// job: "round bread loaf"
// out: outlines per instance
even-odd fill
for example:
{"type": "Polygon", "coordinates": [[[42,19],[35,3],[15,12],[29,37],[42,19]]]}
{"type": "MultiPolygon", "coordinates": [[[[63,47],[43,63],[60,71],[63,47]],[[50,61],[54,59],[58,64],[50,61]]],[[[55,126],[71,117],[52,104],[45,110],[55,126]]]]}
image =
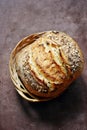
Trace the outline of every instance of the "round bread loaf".
{"type": "Polygon", "coordinates": [[[81,73],[83,69],[84,65],[84,60],[82,52],[77,43],[71,37],[66,34],[62,32],[50,31],[46,31],[48,32],[37,33],[29,36],[25,38],[17,44],[17,45],[12,52],[10,58],[10,71],[12,80],[16,86],[20,90],[24,88],[27,90],[25,91],[24,89],[25,94],[27,92],[34,99],[51,99],[58,96],[75,80],[81,73]],[[21,85],[21,89],[20,88],[21,85]]]}

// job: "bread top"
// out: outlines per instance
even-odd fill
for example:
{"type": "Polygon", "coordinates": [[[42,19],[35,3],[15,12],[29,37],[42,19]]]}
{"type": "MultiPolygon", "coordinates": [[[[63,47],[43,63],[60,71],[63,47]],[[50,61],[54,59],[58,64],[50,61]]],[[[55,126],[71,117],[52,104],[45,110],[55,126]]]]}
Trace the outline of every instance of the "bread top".
{"type": "Polygon", "coordinates": [[[49,93],[55,91],[58,87],[59,86],[67,82],[71,81],[77,77],[78,74],[79,76],[83,68],[84,62],[82,53],[78,45],[71,37],[66,34],[62,32],[50,31],[46,31],[48,32],[43,33],[35,40],[30,44],[29,44],[21,49],[16,55],[15,59],[16,63],[16,70],[21,80],[27,89],[31,91],[32,94],[33,92],[33,91],[37,93],[36,95],[40,95],[40,93],[49,93]]]}

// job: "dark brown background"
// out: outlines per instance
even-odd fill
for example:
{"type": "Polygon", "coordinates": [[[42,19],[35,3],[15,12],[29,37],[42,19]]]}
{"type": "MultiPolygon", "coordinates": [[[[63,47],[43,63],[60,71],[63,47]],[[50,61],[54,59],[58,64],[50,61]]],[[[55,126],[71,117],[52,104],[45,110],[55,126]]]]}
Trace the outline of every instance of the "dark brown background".
{"type": "Polygon", "coordinates": [[[0,130],[87,130],[87,0],[32,0],[0,0],[0,130]],[[68,90],[58,98],[54,100],[48,102],[40,103],[30,103],[21,98],[17,93],[12,82],[11,81],[9,74],[8,61],[9,63],[9,56],[12,50],[15,46],[19,40],[28,35],[35,32],[45,31],[48,30],[52,30],[63,31],[67,33],[71,36],[78,41],[79,44],[83,51],[86,62],[85,65],[84,70],[81,76],[70,86],[68,90]]]}

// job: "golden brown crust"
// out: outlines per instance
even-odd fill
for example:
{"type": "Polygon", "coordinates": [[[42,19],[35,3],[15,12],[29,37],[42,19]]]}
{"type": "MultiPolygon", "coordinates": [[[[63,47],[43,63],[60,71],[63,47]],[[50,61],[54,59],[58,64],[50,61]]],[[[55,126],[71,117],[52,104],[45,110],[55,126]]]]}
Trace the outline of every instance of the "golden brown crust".
{"type": "Polygon", "coordinates": [[[39,97],[50,98],[56,97],[57,96],[65,90],[70,84],[73,81],[81,74],[84,64],[83,56],[81,51],[77,43],[69,36],[64,33],[60,32],[52,31],[47,31],[49,32],[40,33],[32,35],[26,38],[19,43],[13,51],[13,57],[15,60],[15,68],[18,76],[19,76],[25,87],[30,93],[39,97]]]}

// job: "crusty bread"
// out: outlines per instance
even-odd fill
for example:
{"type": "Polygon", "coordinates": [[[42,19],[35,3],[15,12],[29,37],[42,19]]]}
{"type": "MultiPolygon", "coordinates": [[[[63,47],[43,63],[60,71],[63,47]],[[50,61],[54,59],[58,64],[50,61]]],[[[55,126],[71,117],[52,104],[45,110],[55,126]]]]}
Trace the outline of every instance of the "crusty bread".
{"type": "Polygon", "coordinates": [[[60,94],[77,78],[81,73],[83,69],[84,65],[84,60],[82,52],[77,43],[71,37],[66,34],[62,32],[50,31],[49,31],[42,33],[38,33],[27,37],[20,42],[18,44],[13,51],[12,54],[11,60],[14,59],[14,66],[16,74],[27,90],[32,95],[36,96],[40,98],[52,98],[56,97],[60,94]]]}

